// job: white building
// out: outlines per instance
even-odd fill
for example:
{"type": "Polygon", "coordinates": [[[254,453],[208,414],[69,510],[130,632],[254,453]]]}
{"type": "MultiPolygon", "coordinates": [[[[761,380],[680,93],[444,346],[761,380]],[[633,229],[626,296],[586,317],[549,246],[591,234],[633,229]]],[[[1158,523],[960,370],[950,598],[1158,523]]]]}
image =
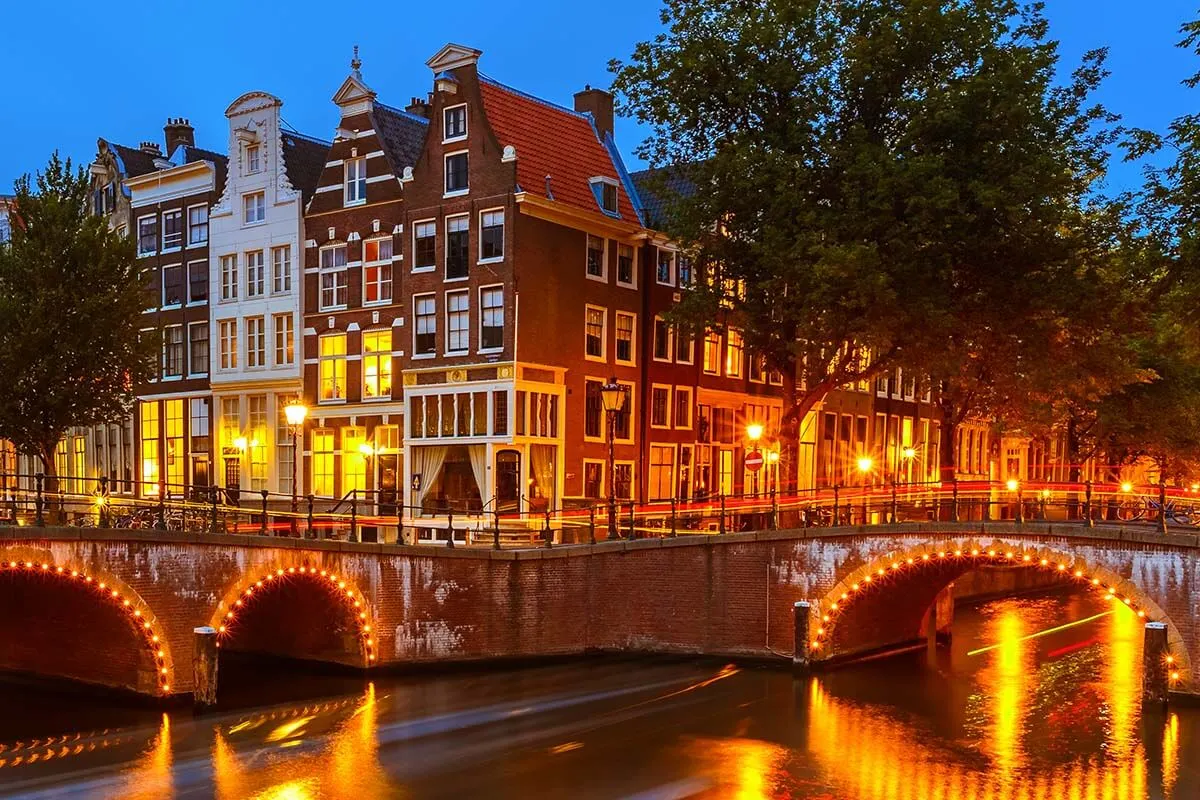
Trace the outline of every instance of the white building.
{"type": "Polygon", "coordinates": [[[302,393],[301,354],[298,349],[301,326],[301,305],[304,207],[320,176],[330,144],[283,128],[280,112],[282,101],[267,93],[250,91],[227,108],[229,172],[224,192],[210,212],[210,327],[212,338],[210,376],[217,429],[217,482],[226,489],[292,493],[294,451],[282,408],[302,393]]]}

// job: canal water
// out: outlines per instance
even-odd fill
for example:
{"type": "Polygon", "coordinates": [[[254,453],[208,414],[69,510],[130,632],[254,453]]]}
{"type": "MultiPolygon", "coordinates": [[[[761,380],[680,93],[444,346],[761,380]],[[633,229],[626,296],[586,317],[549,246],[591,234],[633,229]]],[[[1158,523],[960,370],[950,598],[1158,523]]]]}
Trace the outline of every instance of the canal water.
{"type": "Polygon", "coordinates": [[[1200,708],[1143,714],[1139,704],[1141,626],[1132,613],[1086,594],[1047,593],[959,607],[950,650],[916,652],[795,681],[786,670],[728,666],[719,662],[604,659],[515,670],[362,678],[341,676],[279,677],[276,666],[257,664],[222,675],[225,708],[197,719],[188,711],[166,713],[94,697],[69,697],[12,685],[0,687],[0,795],[21,797],[204,798],[600,798],[843,798],[857,800],[1090,800],[1200,797],[1200,708]],[[1089,621],[1034,638],[1030,635],[1093,616],[1089,621]]]}

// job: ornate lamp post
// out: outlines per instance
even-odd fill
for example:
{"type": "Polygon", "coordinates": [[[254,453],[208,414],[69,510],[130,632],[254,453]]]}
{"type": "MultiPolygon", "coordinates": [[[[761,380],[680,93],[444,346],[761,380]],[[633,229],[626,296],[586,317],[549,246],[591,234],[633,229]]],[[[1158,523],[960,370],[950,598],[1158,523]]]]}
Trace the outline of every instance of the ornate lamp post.
{"type": "Polygon", "coordinates": [[[291,432],[293,449],[293,459],[291,503],[291,515],[292,536],[296,534],[296,515],[298,511],[298,464],[300,457],[298,442],[299,435],[307,416],[308,408],[298,400],[294,400],[284,408],[285,417],[291,432]]]}
{"type": "Polygon", "coordinates": [[[615,433],[617,413],[624,408],[626,400],[626,389],[619,384],[615,376],[609,379],[600,389],[602,404],[607,416],[607,426],[609,457],[608,506],[608,539],[618,539],[615,485],[615,433]]]}

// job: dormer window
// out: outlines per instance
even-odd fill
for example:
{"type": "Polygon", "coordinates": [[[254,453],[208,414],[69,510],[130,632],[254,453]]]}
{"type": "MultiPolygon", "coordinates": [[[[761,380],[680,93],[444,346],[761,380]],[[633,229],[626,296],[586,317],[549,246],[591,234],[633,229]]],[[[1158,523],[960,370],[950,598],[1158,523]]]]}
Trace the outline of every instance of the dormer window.
{"type": "Polygon", "coordinates": [[[366,203],[366,169],[365,158],[346,159],[345,166],[345,206],[366,203]]]}
{"type": "Polygon", "coordinates": [[[597,202],[603,212],[611,216],[619,216],[617,183],[613,179],[602,177],[595,177],[590,179],[590,183],[597,202]]]}
{"type": "Polygon", "coordinates": [[[444,125],[443,141],[447,142],[465,139],[467,135],[467,108],[465,104],[445,108],[443,113],[444,125]]]}
{"type": "Polygon", "coordinates": [[[253,174],[258,173],[261,169],[260,146],[256,144],[249,144],[245,146],[246,166],[246,174],[253,174]]]}

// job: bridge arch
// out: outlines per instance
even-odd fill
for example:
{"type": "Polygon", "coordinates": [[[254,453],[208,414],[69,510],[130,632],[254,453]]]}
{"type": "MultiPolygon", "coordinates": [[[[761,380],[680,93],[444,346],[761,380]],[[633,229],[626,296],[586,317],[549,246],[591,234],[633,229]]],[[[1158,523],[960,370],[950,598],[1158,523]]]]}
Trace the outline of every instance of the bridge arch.
{"type": "MultiPolygon", "coordinates": [[[[161,620],[140,593],[120,578],[106,571],[93,569],[70,558],[50,557],[45,551],[24,547],[11,547],[0,550],[0,578],[20,580],[27,578],[46,581],[51,593],[60,588],[74,592],[77,597],[86,598],[86,604],[100,612],[115,611],[115,618],[126,624],[136,647],[143,657],[134,665],[137,678],[125,681],[123,688],[164,696],[169,695],[175,682],[175,671],[169,637],[161,620]],[[154,674],[147,676],[151,664],[154,674]]],[[[69,679],[89,681],[87,673],[73,669],[46,669],[47,674],[58,674],[69,679]]],[[[20,604],[27,615],[38,610],[29,608],[34,601],[20,604]]],[[[88,652],[88,663],[96,663],[95,653],[88,652]]]]}
{"type": "MultiPolygon", "coordinates": [[[[366,596],[349,577],[336,571],[307,563],[300,565],[279,566],[265,570],[260,567],[245,573],[238,582],[232,585],[212,614],[209,624],[218,633],[218,647],[234,643],[246,622],[251,619],[254,613],[273,600],[279,603],[281,594],[290,593],[292,597],[303,596],[310,600],[320,596],[322,603],[332,603],[332,608],[343,615],[355,639],[354,666],[373,667],[378,659],[377,635],[373,626],[374,613],[366,596]]],[[[302,658],[315,654],[290,652],[285,654],[302,658]]],[[[302,624],[305,620],[295,620],[296,625],[302,624]]]]}
{"type": "Polygon", "coordinates": [[[921,616],[927,611],[939,591],[959,576],[982,566],[1013,566],[1042,570],[1061,576],[1063,581],[1094,590],[1111,602],[1125,605],[1142,620],[1166,623],[1168,630],[1168,659],[1164,666],[1173,689],[1184,689],[1193,673],[1187,644],[1179,629],[1155,600],[1138,586],[1101,564],[1090,562],[1080,555],[1041,545],[995,541],[987,544],[970,538],[930,541],[888,552],[846,573],[831,590],[811,606],[809,621],[810,642],[805,643],[814,664],[854,653],[839,651],[846,641],[845,626],[856,622],[854,611],[866,601],[877,600],[891,588],[923,571],[930,572],[932,591],[927,597],[918,598],[921,616]]]}

